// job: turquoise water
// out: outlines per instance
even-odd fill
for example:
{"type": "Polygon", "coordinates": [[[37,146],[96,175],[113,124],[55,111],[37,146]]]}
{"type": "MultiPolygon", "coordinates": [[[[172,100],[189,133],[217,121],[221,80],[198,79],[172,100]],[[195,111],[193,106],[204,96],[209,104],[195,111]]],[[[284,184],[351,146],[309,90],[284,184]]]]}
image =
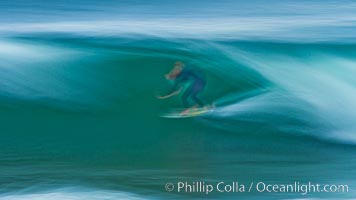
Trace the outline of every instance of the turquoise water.
{"type": "Polygon", "coordinates": [[[104,3],[75,4],[71,8],[64,0],[54,3],[14,1],[0,3],[5,10],[3,14],[0,43],[0,117],[1,121],[0,160],[0,200],[39,199],[223,199],[350,199],[355,197],[356,138],[355,133],[356,116],[355,65],[356,59],[353,22],[354,3],[345,0],[345,6],[333,1],[322,4],[318,1],[311,1],[305,5],[290,1],[274,3],[275,9],[260,2],[224,1],[220,4],[196,1],[193,6],[187,3],[153,1],[150,5],[143,2],[108,1],[104,3]],[[216,104],[216,110],[201,117],[182,119],[161,119],[160,114],[182,107],[179,97],[160,101],[155,96],[167,92],[172,85],[163,76],[178,59],[202,71],[209,82],[201,96],[206,102],[216,104]],[[350,191],[335,193],[270,193],[266,192],[226,193],[213,192],[208,195],[200,193],[166,192],[165,184],[179,181],[212,183],[237,181],[247,185],[261,181],[273,184],[290,184],[294,182],[328,184],[347,184],[350,191]]]}

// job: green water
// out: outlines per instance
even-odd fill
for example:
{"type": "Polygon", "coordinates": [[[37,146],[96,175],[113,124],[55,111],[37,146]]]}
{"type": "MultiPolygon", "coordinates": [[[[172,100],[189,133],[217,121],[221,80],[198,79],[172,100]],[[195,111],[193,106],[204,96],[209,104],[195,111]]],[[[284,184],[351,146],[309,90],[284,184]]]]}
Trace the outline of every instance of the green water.
{"type": "Polygon", "coordinates": [[[55,36],[29,36],[4,40],[4,44],[15,49],[10,54],[0,56],[3,61],[0,70],[0,118],[1,122],[0,175],[1,194],[22,194],[50,194],[54,191],[61,195],[52,198],[70,199],[78,193],[103,191],[89,196],[95,199],[128,199],[133,198],[155,199],[206,198],[243,199],[352,198],[355,194],[355,139],[353,135],[355,118],[354,69],[351,64],[355,59],[355,45],[317,43],[313,44],[240,41],[216,41],[156,38],[152,37],[126,38],[91,38],[59,35],[55,36]],[[173,108],[182,108],[180,97],[160,101],[154,96],[167,92],[172,85],[163,76],[178,59],[190,66],[198,68],[206,75],[208,83],[201,97],[207,102],[215,102],[217,107],[214,112],[197,118],[179,119],[166,119],[159,116],[173,108]],[[203,181],[212,183],[238,181],[244,184],[261,181],[273,183],[313,182],[323,184],[348,184],[350,189],[348,193],[313,193],[306,195],[298,193],[222,193],[214,192],[208,195],[199,193],[167,192],[164,187],[167,182],[175,183],[181,181],[203,181]],[[121,197],[121,193],[129,195],[121,197]]]}

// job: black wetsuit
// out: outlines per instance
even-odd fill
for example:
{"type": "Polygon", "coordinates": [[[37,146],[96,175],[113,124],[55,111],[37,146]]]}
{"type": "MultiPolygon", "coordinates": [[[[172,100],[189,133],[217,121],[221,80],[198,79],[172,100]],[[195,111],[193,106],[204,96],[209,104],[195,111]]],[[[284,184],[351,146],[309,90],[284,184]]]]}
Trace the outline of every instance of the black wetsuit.
{"type": "Polygon", "coordinates": [[[182,96],[182,101],[185,107],[190,107],[189,100],[190,97],[194,104],[198,104],[200,106],[204,106],[204,103],[196,96],[204,89],[206,82],[204,76],[200,73],[196,71],[188,69],[183,69],[176,78],[174,84],[173,91],[177,91],[179,84],[190,82],[190,84],[182,96]]]}

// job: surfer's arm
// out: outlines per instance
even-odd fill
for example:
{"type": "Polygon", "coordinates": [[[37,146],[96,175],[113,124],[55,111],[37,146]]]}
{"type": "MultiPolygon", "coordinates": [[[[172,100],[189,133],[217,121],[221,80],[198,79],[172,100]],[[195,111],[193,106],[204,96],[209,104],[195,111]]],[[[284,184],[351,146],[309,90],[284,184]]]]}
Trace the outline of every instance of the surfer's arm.
{"type": "MultiPolygon", "coordinates": [[[[178,95],[182,90],[184,88],[179,86],[187,79],[187,77],[185,73],[181,73],[180,75],[176,77],[175,81],[170,93],[168,95],[162,96],[157,96],[158,99],[164,99],[169,98],[173,96],[178,95]]],[[[166,76],[170,76],[168,75],[170,74],[166,75],[166,76]]]]}
{"type": "Polygon", "coordinates": [[[181,92],[182,88],[179,88],[179,89],[167,95],[163,96],[157,96],[158,99],[164,99],[169,98],[173,96],[177,95],[181,92]]]}

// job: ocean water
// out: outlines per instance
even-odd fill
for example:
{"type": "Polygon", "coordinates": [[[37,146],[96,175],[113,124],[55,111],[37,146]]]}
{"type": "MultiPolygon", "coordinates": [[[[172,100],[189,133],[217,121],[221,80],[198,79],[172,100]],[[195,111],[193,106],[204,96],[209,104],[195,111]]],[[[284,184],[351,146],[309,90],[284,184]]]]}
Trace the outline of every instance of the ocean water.
{"type": "Polygon", "coordinates": [[[45,199],[56,200],[163,199],[356,199],[356,124],[356,4],[352,1],[261,1],[209,1],[140,1],[77,1],[5,0],[0,2],[0,136],[0,200],[45,199]],[[163,77],[178,60],[200,70],[207,78],[207,85],[200,97],[207,103],[213,103],[217,106],[213,111],[200,117],[181,119],[167,119],[159,116],[174,108],[183,108],[179,97],[159,101],[155,96],[167,93],[173,85],[163,77]],[[222,181],[226,183],[238,182],[245,185],[261,182],[272,184],[312,183],[317,184],[348,185],[348,192],[311,192],[307,194],[300,192],[215,192],[210,193],[166,191],[165,184],[180,182],[214,184],[222,181]]]}

